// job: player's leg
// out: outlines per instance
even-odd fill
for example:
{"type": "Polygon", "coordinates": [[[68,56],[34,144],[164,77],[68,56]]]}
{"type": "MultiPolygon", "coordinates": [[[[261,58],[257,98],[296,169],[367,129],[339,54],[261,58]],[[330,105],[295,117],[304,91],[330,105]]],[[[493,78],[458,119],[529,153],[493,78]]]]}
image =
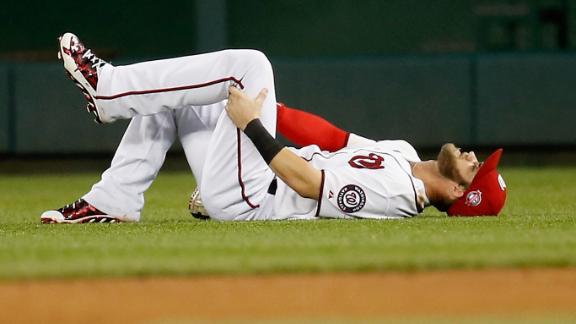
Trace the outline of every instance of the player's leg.
{"type": "Polygon", "coordinates": [[[108,122],[123,118],[130,118],[138,114],[146,115],[160,112],[169,109],[177,109],[185,107],[210,105],[226,99],[229,87],[233,85],[243,89],[250,95],[255,96],[266,84],[260,76],[267,72],[261,61],[268,61],[262,53],[252,50],[230,50],[172,59],[154,61],[116,67],[105,63],[84,47],[74,35],[65,33],[60,42],[60,53],[66,70],[85,93],[90,105],[94,106],[101,121],[108,122]]]}
{"type": "MultiPolygon", "coordinates": [[[[129,118],[137,114],[152,114],[168,109],[175,109],[193,105],[206,105],[215,103],[227,98],[229,86],[234,85],[244,89],[249,96],[254,96],[263,88],[269,89],[270,94],[263,104],[262,122],[271,134],[275,134],[276,120],[274,85],[271,66],[266,57],[260,52],[248,50],[231,50],[177,59],[142,63],[124,67],[114,67],[110,65],[96,66],[98,84],[88,94],[92,102],[97,106],[100,117],[108,122],[120,118],[129,118]]],[[[204,168],[202,172],[202,187],[205,204],[214,210],[211,214],[226,217],[244,216],[248,218],[259,212],[255,210],[265,200],[266,188],[273,175],[249,140],[237,130],[226,116],[222,115],[219,122],[223,131],[219,132],[220,136],[213,136],[208,152],[206,164],[210,168],[204,168]],[[218,192],[234,193],[229,196],[209,195],[218,192]],[[225,144],[232,144],[230,151],[225,144]],[[212,185],[205,185],[209,180],[212,185]]],[[[64,40],[61,44],[61,54],[64,59],[66,68],[71,74],[84,62],[64,40]]],[[[88,51],[84,51],[91,61],[100,62],[88,51]]],[[[93,84],[83,83],[81,78],[73,75],[74,79],[87,87],[93,84]]]]}
{"type": "Polygon", "coordinates": [[[139,116],[133,119],[128,127],[116,152],[110,167],[104,172],[100,181],[94,185],[90,191],[79,200],[74,203],[55,210],[44,212],[41,217],[42,223],[72,223],[95,222],[114,222],[118,221],[129,222],[140,221],[140,212],[144,204],[144,193],[149,187],[155,178],[163,163],[166,153],[176,138],[176,125],[174,119],[174,112],[168,111],[163,113],[150,116],[139,116]]]}
{"type": "Polygon", "coordinates": [[[186,158],[198,185],[201,181],[202,172],[207,154],[210,140],[217,123],[219,117],[225,106],[225,101],[217,104],[207,106],[195,107],[192,109],[183,109],[175,110],[174,114],[178,136],[181,142],[186,158]]]}
{"type": "Polygon", "coordinates": [[[206,219],[209,217],[203,206],[202,200],[198,189],[202,180],[202,172],[205,165],[205,162],[211,137],[219,117],[225,106],[225,101],[217,104],[205,107],[197,107],[193,110],[184,109],[176,110],[175,115],[178,131],[178,135],[185,153],[186,158],[196,181],[196,189],[194,189],[188,201],[188,209],[195,218],[206,219]],[[190,123],[191,114],[195,115],[194,117],[202,123],[201,125],[194,125],[194,123],[190,123]]]}
{"type": "Polygon", "coordinates": [[[173,110],[149,116],[136,116],[137,123],[131,123],[117,151],[110,168],[104,173],[100,182],[93,186],[92,190],[82,198],[100,209],[116,215],[126,214],[139,216],[144,204],[144,193],[156,178],[159,171],[164,162],[167,152],[177,136],[182,143],[186,157],[193,173],[198,179],[201,174],[208,145],[211,135],[216,125],[219,111],[223,111],[223,104],[219,107],[190,107],[185,109],[173,110]]]}
{"type": "Polygon", "coordinates": [[[156,178],[159,171],[165,160],[166,154],[176,138],[176,126],[173,111],[168,111],[152,116],[139,116],[129,126],[115,154],[110,167],[102,175],[101,181],[95,184],[90,192],[86,194],[83,198],[100,209],[114,215],[126,214],[139,219],[140,213],[144,205],[144,193],[156,178]]]}
{"type": "Polygon", "coordinates": [[[274,178],[274,174],[259,154],[249,139],[235,127],[226,114],[222,113],[210,142],[200,185],[200,192],[205,207],[211,218],[221,220],[248,220],[265,219],[269,216],[271,217],[269,205],[273,200],[268,191],[269,186],[274,178]]]}
{"type": "Polygon", "coordinates": [[[219,52],[179,58],[142,63],[119,67],[105,66],[100,74],[100,81],[96,98],[96,102],[110,119],[130,118],[136,114],[149,115],[168,109],[177,109],[189,106],[204,106],[214,104],[226,99],[228,94],[228,88],[233,85],[240,87],[250,94],[256,95],[265,85],[260,76],[265,72],[260,63],[265,57],[259,52],[251,50],[228,50],[219,52]]]}
{"type": "MultiPolygon", "coordinates": [[[[273,197],[268,191],[274,175],[248,137],[235,127],[224,111],[220,117],[210,143],[202,175],[202,180],[200,190],[205,207],[212,218],[223,220],[244,220],[269,219],[273,217],[273,197]]],[[[276,102],[272,69],[270,63],[263,58],[261,63],[264,73],[260,74],[261,88],[269,88],[269,93],[263,105],[261,120],[268,132],[274,136],[276,131],[276,102]]]]}

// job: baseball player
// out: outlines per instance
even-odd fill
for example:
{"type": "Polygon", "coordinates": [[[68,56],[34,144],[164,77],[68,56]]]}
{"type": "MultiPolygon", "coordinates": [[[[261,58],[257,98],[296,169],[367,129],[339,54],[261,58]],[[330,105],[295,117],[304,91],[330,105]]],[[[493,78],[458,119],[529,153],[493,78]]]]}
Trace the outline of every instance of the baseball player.
{"type": "Polygon", "coordinates": [[[262,53],[249,50],[232,50],[187,57],[115,67],[99,59],[72,34],[65,34],[60,40],[60,53],[66,70],[84,92],[89,102],[88,109],[101,122],[111,122],[117,119],[157,113],[196,106],[198,111],[207,111],[207,117],[200,114],[196,116],[199,123],[209,123],[218,114],[215,127],[210,138],[199,182],[205,206],[212,218],[223,220],[284,219],[315,219],[321,217],[348,218],[400,218],[414,216],[430,203],[453,214],[468,215],[497,214],[503,206],[506,195],[505,184],[496,169],[502,150],[495,152],[481,167],[472,154],[462,153],[452,145],[444,145],[437,161],[421,161],[412,147],[404,141],[380,141],[367,146],[340,150],[333,153],[323,152],[316,146],[309,146],[299,150],[284,148],[274,139],[276,118],[274,86],[271,65],[262,53]]]}
{"type": "MultiPolygon", "coordinates": [[[[155,179],[163,163],[168,150],[177,137],[181,142],[188,162],[194,175],[198,178],[202,171],[207,146],[218,116],[210,115],[212,110],[201,110],[196,107],[185,109],[172,110],[148,116],[137,116],[132,119],[119,145],[109,168],[103,173],[100,181],[93,186],[91,190],[80,199],[57,210],[51,210],[41,214],[41,221],[47,223],[57,222],[70,223],[99,222],[136,222],[140,220],[141,211],[144,206],[144,193],[155,179]],[[204,123],[199,122],[198,115],[204,116],[204,123]]],[[[277,103],[277,126],[280,132],[296,144],[303,146],[308,145],[312,140],[324,150],[335,150],[336,146],[345,147],[349,138],[352,143],[360,141],[362,137],[341,130],[320,117],[277,103]],[[316,137],[305,130],[314,128],[320,136],[316,137]],[[299,125],[303,126],[301,130],[297,130],[299,125]]],[[[202,204],[196,190],[190,203],[194,205],[202,204]]],[[[203,214],[191,211],[200,218],[203,214]]]]}

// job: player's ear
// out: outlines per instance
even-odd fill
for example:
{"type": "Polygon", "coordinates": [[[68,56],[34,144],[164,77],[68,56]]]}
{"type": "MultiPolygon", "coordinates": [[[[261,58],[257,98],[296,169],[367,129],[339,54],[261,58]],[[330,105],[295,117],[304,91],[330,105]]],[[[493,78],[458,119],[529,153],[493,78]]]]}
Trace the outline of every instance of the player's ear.
{"type": "Polygon", "coordinates": [[[459,198],[463,196],[466,190],[467,189],[463,186],[459,184],[454,183],[451,187],[451,193],[452,197],[457,198],[459,198]]]}
{"type": "Polygon", "coordinates": [[[463,196],[466,189],[461,185],[455,182],[451,182],[448,188],[448,195],[450,199],[452,201],[457,199],[463,196]]]}

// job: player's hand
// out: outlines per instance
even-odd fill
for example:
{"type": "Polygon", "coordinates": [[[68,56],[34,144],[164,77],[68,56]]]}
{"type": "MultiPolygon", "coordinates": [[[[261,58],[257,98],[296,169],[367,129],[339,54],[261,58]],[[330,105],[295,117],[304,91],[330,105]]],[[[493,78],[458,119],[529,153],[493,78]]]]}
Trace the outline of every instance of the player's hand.
{"type": "Polygon", "coordinates": [[[251,121],[261,116],[261,111],[263,103],[266,98],[268,93],[268,89],[262,89],[258,95],[254,98],[251,98],[243,92],[235,87],[230,87],[228,101],[226,108],[227,114],[235,125],[242,130],[244,130],[247,124],[251,121]]]}

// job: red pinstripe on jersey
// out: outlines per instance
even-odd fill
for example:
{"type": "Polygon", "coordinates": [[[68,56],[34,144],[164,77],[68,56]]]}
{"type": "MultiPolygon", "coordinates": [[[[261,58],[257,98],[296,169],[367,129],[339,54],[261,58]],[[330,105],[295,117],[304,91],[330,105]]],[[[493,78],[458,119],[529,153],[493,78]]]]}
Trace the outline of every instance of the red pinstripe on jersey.
{"type": "Polygon", "coordinates": [[[237,166],[238,174],[238,181],[240,185],[241,189],[241,194],[243,199],[250,207],[254,209],[260,207],[259,204],[253,204],[246,195],[245,188],[242,178],[242,172],[241,151],[241,133],[240,129],[237,128],[237,162],[238,168],[237,166]]]}
{"type": "Polygon", "coordinates": [[[231,81],[235,83],[242,89],[244,89],[241,79],[238,79],[234,77],[228,77],[220,79],[211,81],[205,83],[182,86],[177,87],[156,89],[142,90],[137,90],[111,95],[106,96],[100,95],[95,96],[96,99],[103,100],[111,100],[123,97],[134,95],[141,95],[157,93],[178,91],[196,89],[213,85],[225,82],[231,81]]]}
{"type": "MultiPolygon", "coordinates": [[[[122,93],[104,96],[102,95],[95,96],[96,99],[103,100],[111,100],[123,97],[135,95],[143,95],[157,93],[178,91],[196,89],[206,87],[225,82],[231,81],[238,85],[242,89],[244,89],[244,85],[242,84],[242,80],[232,76],[198,84],[194,84],[176,87],[144,90],[135,90],[122,93]]],[[[244,201],[252,208],[258,208],[259,204],[253,204],[246,195],[245,188],[242,178],[241,149],[240,134],[240,130],[237,128],[237,141],[238,161],[237,159],[238,167],[238,179],[241,190],[241,194],[244,201]]]]}

